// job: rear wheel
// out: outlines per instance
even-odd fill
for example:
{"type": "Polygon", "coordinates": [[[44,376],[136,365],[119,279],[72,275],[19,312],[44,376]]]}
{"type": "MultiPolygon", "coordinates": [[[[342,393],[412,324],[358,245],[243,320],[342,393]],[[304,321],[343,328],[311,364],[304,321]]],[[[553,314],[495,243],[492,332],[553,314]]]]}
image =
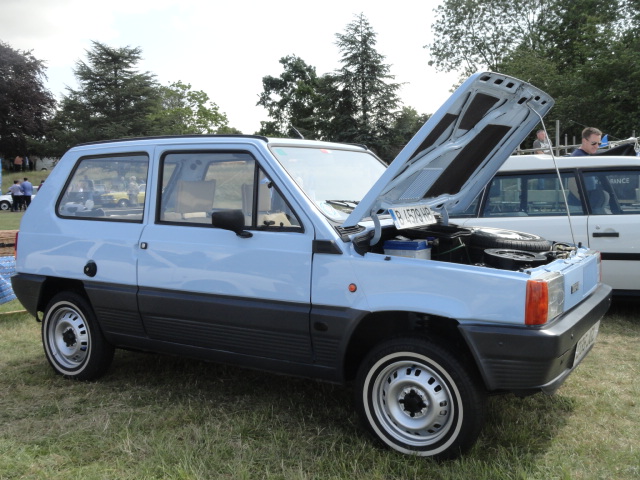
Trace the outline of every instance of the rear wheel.
{"type": "Polygon", "coordinates": [[[89,380],[97,378],[104,374],[110,366],[114,353],[114,347],[105,340],[99,328],[94,313],[87,301],[79,294],[72,292],[64,292],[55,296],[47,306],[42,324],[42,340],[47,359],[56,372],[67,377],[83,380],[89,380]]]}
{"type": "Polygon", "coordinates": [[[484,422],[486,393],[457,359],[445,349],[428,340],[411,338],[403,338],[386,342],[372,351],[360,367],[357,378],[356,403],[359,413],[368,430],[385,445],[402,453],[441,458],[454,458],[470,448],[477,438],[484,422]]]}
{"type": "Polygon", "coordinates": [[[10,202],[6,201],[2,200],[4,201],[0,201],[0,210],[7,211],[11,209],[11,205],[10,202]]]}

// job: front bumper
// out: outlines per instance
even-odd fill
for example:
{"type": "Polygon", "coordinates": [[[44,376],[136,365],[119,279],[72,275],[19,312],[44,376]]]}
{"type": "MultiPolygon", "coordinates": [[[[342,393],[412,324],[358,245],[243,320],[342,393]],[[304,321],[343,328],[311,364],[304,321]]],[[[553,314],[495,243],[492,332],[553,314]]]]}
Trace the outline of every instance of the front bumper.
{"type": "Polygon", "coordinates": [[[601,284],[596,291],[583,302],[548,325],[537,328],[521,326],[467,325],[460,325],[459,328],[474,356],[488,391],[510,391],[523,396],[541,391],[548,393],[554,393],[585,356],[575,360],[576,345],[585,333],[603,317],[611,304],[611,287],[601,284]]]}

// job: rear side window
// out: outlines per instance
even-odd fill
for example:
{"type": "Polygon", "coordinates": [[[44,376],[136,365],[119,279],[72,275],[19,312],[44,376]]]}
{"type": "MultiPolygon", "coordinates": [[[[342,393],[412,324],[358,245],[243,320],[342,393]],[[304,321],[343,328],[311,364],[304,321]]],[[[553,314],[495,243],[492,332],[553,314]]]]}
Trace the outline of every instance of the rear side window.
{"type": "Polygon", "coordinates": [[[162,188],[159,221],[199,226],[211,226],[211,212],[226,210],[241,211],[244,216],[246,229],[283,230],[302,231],[298,218],[270,179],[250,154],[242,152],[178,152],[165,155],[162,162],[162,188]]]}
{"type": "Polygon", "coordinates": [[[575,174],[571,173],[561,173],[562,186],[556,173],[542,174],[529,174],[497,176],[491,181],[482,215],[484,217],[544,216],[551,216],[566,215],[566,207],[562,187],[564,190],[571,215],[585,215],[583,195],[575,174]]]}
{"type": "Polygon", "coordinates": [[[60,216],[87,219],[141,222],[143,218],[149,160],[146,154],[91,157],[85,157],[80,160],[68,182],[57,204],[57,211],[60,216]]]}
{"type": "Polygon", "coordinates": [[[636,170],[590,172],[583,174],[591,211],[594,214],[606,215],[613,214],[621,215],[632,214],[640,214],[640,171],[636,170]]]}

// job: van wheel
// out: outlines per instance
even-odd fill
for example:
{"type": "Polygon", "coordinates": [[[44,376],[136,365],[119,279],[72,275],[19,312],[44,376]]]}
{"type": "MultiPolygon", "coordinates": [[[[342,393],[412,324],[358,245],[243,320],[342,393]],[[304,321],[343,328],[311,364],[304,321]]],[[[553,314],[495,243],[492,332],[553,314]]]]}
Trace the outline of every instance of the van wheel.
{"type": "Polygon", "coordinates": [[[366,427],[382,444],[402,453],[443,459],[456,457],[471,447],[476,440],[484,423],[486,395],[483,389],[456,358],[445,349],[426,339],[402,338],[383,343],[371,352],[360,367],[357,377],[355,397],[358,412],[366,427]]]}
{"type": "Polygon", "coordinates": [[[92,309],[88,303],[81,295],[71,292],[64,292],[55,296],[46,308],[42,326],[42,340],[47,359],[56,372],[66,377],[82,380],[90,380],[102,376],[110,366],[114,355],[114,347],[105,340],[92,309]]]}

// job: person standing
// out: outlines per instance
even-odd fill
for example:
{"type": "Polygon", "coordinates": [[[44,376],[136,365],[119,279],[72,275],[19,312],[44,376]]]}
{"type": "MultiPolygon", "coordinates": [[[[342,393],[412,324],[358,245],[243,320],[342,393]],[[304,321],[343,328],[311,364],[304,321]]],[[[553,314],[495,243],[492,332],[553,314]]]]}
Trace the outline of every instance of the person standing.
{"type": "Polygon", "coordinates": [[[9,191],[11,195],[12,199],[12,211],[15,212],[19,211],[21,208],[23,194],[21,186],[18,180],[14,180],[14,184],[9,187],[9,191]]]}
{"type": "Polygon", "coordinates": [[[594,155],[597,151],[601,145],[602,133],[599,129],[592,127],[586,127],[582,132],[582,137],[581,146],[572,152],[571,156],[585,156],[594,155]]]}
{"type": "Polygon", "coordinates": [[[24,207],[25,211],[30,205],[33,193],[33,185],[29,182],[27,177],[24,177],[23,181],[21,185],[23,194],[23,199],[24,207]]]}
{"type": "Polygon", "coordinates": [[[18,155],[17,155],[14,160],[14,171],[22,171],[23,165],[24,160],[22,156],[18,155]]]}
{"type": "Polygon", "coordinates": [[[128,185],[127,190],[129,201],[129,206],[137,206],[138,204],[137,200],[139,191],[139,186],[137,180],[135,176],[131,176],[130,181],[128,185]]]}
{"type": "Polygon", "coordinates": [[[533,145],[536,154],[551,154],[551,143],[547,136],[545,131],[541,129],[537,131],[536,136],[538,137],[534,140],[533,145]]]}

